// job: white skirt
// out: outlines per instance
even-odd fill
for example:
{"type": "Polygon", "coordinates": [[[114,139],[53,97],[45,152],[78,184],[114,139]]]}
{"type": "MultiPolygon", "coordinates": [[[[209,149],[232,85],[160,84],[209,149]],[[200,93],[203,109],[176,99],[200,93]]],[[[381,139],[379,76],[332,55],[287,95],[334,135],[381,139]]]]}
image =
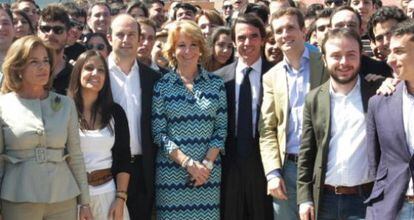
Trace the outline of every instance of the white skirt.
{"type": "MultiPolygon", "coordinates": [[[[91,210],[93,217],[94,220],[113,220],[108,218],[108,214],[112,203],[115,200],[116,192],[114,191],[106,193],[97,195],[95,195],[90,197],[90,204],[91,210]]],[[[123,220],[130,220],[130,219],[126,203],[124,203],[124,207],[123,220]]]]}

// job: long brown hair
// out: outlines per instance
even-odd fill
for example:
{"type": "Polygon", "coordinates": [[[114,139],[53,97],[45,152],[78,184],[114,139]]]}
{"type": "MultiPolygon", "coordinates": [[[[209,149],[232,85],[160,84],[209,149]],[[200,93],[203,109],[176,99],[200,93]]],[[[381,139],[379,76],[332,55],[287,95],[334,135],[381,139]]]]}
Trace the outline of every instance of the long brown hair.
{"type": "Polygon", "coordinates": [[[97,100],[93,103],[92,108],[92,121],[94,124],[99,113],[101,117],[101,128],[108,126],[113,133],[113,129],[110,125],[110,121],[112,117],[111,111],[114,103],[110,86],[109,71],[104,57],[100,55],[100,53],[94,50],[88,50],[79,56],[71,74],[70,84],[68,90],[68,96],[74,99],[77,110],[78,116],[80,120],[80,126],[81,130],[85,130],[89,129],[85,119],[84,120],[83,113],[84,108],[83,103],[83,99],[81,90],[82,86],[80,80],[82,71],[85,63],[90,59],[97,56],[99,60],[102,61],[105,71],[105,78],[103,88],[99,91],[97,100]]]}

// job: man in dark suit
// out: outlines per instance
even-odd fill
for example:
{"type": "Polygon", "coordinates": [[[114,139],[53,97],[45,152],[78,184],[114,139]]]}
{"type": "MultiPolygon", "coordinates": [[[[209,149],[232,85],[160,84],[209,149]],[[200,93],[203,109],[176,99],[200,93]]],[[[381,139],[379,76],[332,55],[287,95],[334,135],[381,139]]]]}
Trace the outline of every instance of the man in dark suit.
{"type": "Polygon", "coordinates": [[[392,33],[390,44],[390,54],[388,57],[388,62],[393,69],[398,79],[402,80],[396,88],[395,94],[388,96],[374,96],[369,103],[367,121],[368,162],[370,166],[376,173],[375,183],[370,196],[366,201],[368,206],[366,219],[383,219],[387,220],[402,219],[414,219],[412,214],[414,207],[413,179],[414,175],[414,65],[414,24],[410,21],[399,23],[392,33]]]}
{"type": "Polygon", "coordinates": [[[367,154],[365,114],[367,110],[369,98],[375,94],[381,82],[368,82],[360,74],[362,46],[360,37],[354,30],[346,28],[344,29],[334,29],[329,31],[322,45],[323,59],[330,75],[330,80],[321,86],[311,91],[306,98],[304,111],[302,139],[298,163],[298,179],[297,183],[298,195],[298,202],[301,220],[310,219],[364,219],[366,207],[363,202],[370,192],[374,178],[366,160],[367,154]]]}
{"type": "Polygon", "coordinates": [[[222,191],[222,219],[230,219],[241,220],[248,219],[257,220],[272,219],[271,202],[270,198],[266,194],[266,180],[264,174],[258,146],[258,135],[257,126],[262,96],[262,85],[261,87],[262,75],[272,66],[265,59],[261,57],[262,52],[261,49],[264,43],[265,31],[263,24],[260,19],[252,15],[246,15],[239,16],[234,22],[232,28],[232,36],[239,56],[238,60],[216,71],[217,75],[222,76],[226,83],[226,87],[228,108],[228,133],[226,141],[226,153],[223,158],[222,191]]]}
{"type": "Polygon", "coordinates": [[[127,206],[132,220],[142,219],[147,220],[151,219],[151,214],[154,198],[154,161],[156,148],[153,144],[151,130],[151,110],[153,91],[153,87],[160,75],[150,68],[138,62],[136,58],[136,53],[140,37],[140,25],[129,15],[123,14],[116,17],[112,22],[110,30],[109,40],[113,49],[108,58],[108,68],[110,72],[111,85],[114,101],[121,105],[124,109],[127,116],[130,134],[130,146],[132,158],[124,158],[133,162],[133,169],[129,180],[127,206]]]}

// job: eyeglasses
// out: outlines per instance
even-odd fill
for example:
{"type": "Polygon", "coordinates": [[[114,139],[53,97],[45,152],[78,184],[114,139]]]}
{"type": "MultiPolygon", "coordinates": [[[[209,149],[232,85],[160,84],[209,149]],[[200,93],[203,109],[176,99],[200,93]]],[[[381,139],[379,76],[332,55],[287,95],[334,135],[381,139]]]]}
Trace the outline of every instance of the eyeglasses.
{"type": "Polygon", "coordinates": [[[48,33],[52,30],[54,34],[59,35],[60,35],[65,31],[65,27],[61,26],[52,26],[47,25],[43,25],[39,26],[39,28],[42,33],[48,33]]]}
{"type": "Polygon", "coordinates": [[[75,28],[75,27],[80,31],[82,31],[84,29],[84,25],[79,22],[75,21],[76,20],[71,20],[70,23],[71,28],[75,28]]]}
{"type": "Polygon", "coordinates": [[[336,7],[342,6],[344,2],[343,1],[339,1],[335,0],[337,1],[328,1],[326,2],[327,4],[332,6],[332,4],[336,7]]]}
{"type": "Polygon", "coordinates": [[[91,44],[87,44],[86,47],[87,50],[96,50],[101,51],[105,49],[105,45],[101,43],[95,45],[91,44]]]}
{"type": "Polygon", "coordinates": [[[233,6],[231,5],[225,5],[221,8],[224,10],[231,9],[229,10],[233,9],[233,6]]]}
{"type": "Polygon", "coordinates": [[[317,29],[318,32],[324,32],[328,27],[329,29],[329,25],[320,25],[322,26],[318,26],[317,29]]]}

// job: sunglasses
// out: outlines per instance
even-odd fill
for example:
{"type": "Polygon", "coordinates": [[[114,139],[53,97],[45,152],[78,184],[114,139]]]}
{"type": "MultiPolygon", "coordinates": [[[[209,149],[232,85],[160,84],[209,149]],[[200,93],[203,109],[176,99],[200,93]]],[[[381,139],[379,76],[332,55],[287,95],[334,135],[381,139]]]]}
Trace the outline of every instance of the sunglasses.
{"type": "Polygon", "coordinates": [[[71,28],[75,28],[75,27],[80,31],[82,31],[84,29],[84,25],[79,22],[75,21],[76,20],[71,20],[70,23],[71,28]]]}
{"type": "Polygon", "coordinates": [[[226,5],[222,7],[225,11],[227,9],[231,9],[234,7],[231,5],[226,5]]]}
{"type": "Polygon", "coordinates": [[[96,50],[101,51],[105,49],[105,45],[100,43],[95,45],[91,44],[87,44],[86,47],[87,50],[96,50]]]}
{"type": "Polygon", "coordinates": [[[65,30],[65,27],[61,26],[52,26],[47,25],[43,25],[39,26],[39,28],[42,33],[48,33],[52,30],[54,34],[58,35],[62,34],[65,30]]]}

